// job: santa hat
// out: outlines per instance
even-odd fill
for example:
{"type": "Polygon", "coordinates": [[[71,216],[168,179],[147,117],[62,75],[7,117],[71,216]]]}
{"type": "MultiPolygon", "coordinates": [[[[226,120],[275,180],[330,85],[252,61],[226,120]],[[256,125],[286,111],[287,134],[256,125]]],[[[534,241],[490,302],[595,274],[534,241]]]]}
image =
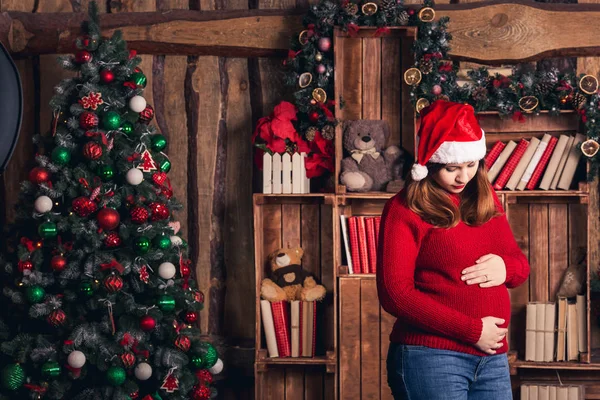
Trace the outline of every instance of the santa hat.
{"type": "Polygon", "coordinates": [[[477,161],[484,158],[486,151],[485,135],[478,123],[472,106],[460,103],[439,100],[434,102],[428,107],[421,111],[421,123],[417,139],[418,140],[416,162],[412,167],[411,174],[413,180],[419,181],[425,178],[428,173],[426,165],[429,162],[444,164],[477,161]]]}

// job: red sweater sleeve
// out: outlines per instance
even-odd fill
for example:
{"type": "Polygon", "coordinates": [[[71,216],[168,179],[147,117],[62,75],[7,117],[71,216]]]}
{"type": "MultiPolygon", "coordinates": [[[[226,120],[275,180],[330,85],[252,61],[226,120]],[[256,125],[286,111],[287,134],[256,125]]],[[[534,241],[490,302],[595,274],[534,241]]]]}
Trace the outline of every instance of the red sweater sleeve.
{"type": "Polygon", "coordinates": [[[506,279],[505,284],[507,288],[514,288],[519,286],[527,280],[530,272],[530,267],[527,259],[519,247],[515,239],[501,204],[495,193],[494,195],[496,203],[502,215],[496,218],[496,227],[498,248],[503,249],[498,254],[504,261],[506,269],[506,279]]]}
{"type": "Polygon", "coordinates": [[[382,215],[380,239],[377,258],[378,262],[376,275],[379,300],[384,310],[418,328],[440,335],[446,336],[470,344],[474,344],[479,340],[483,328],[482,321],[468,316],[436,301],[416,288],[414,284],[415,265],[421,241],[428,227],[418,216],[400,203],[400,199],[396,196],[387,203],[382,215]]]}

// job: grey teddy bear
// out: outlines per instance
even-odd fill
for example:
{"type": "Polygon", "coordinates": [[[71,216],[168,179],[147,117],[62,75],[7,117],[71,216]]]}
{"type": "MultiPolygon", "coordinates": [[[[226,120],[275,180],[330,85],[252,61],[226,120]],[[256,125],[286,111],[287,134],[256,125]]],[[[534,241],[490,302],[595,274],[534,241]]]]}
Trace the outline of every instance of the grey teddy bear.
{"type": "MultiPolygon", "coordinates": [[[[384,120],[357,120],[355,121],[346,121],[344,125],[343,142],[343,147],[351,155],[342,159],[340,181],[351,192],[384,191],[390,181],[397,183],[401,181],[403,153],[397,146],[389,146],[383,150],[390,135],[389,125],[384,120]]],[[[394,188],[399,187],[395,183],[394,188]]]]}

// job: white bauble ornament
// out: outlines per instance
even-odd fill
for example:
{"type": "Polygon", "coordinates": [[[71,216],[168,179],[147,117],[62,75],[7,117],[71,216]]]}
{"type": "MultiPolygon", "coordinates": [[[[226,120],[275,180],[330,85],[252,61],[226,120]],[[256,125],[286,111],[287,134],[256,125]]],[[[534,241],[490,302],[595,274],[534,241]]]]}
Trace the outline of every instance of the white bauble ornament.
{"type": "Polygon", "coordinates": [[[140,169],[136,168],[131,168],[126,174],[126,180],[129,184],[134,185],[138,185],[142,182],[144,178],[143,173],[140,169]]]}
{"type": "Polygon", "coordinates": [[[170,239],[172,246],[180,246],[183,244],[183,240],[179,236],[173,235],[174,236],[170,236],[170,239]]]}
{"type": "Polygon", "coordinates": [[[213,367],[209,368],[209,372],[213,374],[214,375],[216,375],[222,372],[224,366],[222,361],[219,357],[217,360],[217,361],[213,367]]]}
{"type": "Polygon", "coordinates": [[[73,350],[69,355],[67,360],[70,367],[78,369],[81,368],[85,365],[86,361],[86,357],[84,353],[80,351],[76,350],[73,350]]]}
{"type": "Polygon", "coordinates": [[[171,279],[175,276],[176,272],[176,270],[175,265],[169,262],[165,262],[161,264],[160,265],[158,269],[158,273],[160,277],[166,280],[171,279]]]}
{"type": "Polygon", "coordinates": [[[146,99],[141,96],[137,95],[133,97],[132,97],[129,102],[129,108],[133,111],[138,113],[143,112],[147,105],[146,99]]]}
{"type": "Polygon", "coordinates": [[[149,379],[152,375],[152,368],[148,363],[142,362],[136,366],[134,371],[135,377],[139,380],[144,381],[149,379]]]}
{"type": "Polygon", "coordinates": [[[50,212],[53,206],[53,202],[52,199],[47,196],[43,195],[36,199],[34,205],[34,209],[39,213],[45,213],[50,212]]]}

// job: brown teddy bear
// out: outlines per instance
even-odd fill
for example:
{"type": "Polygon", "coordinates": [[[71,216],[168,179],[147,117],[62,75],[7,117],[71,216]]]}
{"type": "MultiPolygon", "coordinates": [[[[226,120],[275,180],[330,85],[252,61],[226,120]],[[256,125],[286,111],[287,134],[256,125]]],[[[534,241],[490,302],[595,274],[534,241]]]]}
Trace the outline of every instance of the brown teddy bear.
{"type": "Polygon", "coordinates": [[[357,120],[355,121],[346,121],[344,125],[343,146],[349,156],[342,159],[340,181],[350,191],[355,192],[378,191],[397,191],[403,187],[402,173],[403,163],[403,152],[396,146],[385,146],[390,134],[389,126],[385,120],[357,120]],[[388,188],[390,182],[394,183],[388,188]]]}
{"type": "Polygon", "coordinates": [[[321,300],[325,297],[326,289],[321,285],[317,284],[315,280],[310,273],[302,269],[301,262],[303,251],[300,247],[288,249],[282,248],[275,251],[269,255],[268,259],[271,270],[271,279],[263,279],[261,286],[261,294],[262,298],[271,302],[300,300],[307,301],[314,301],[321,300]]]}

